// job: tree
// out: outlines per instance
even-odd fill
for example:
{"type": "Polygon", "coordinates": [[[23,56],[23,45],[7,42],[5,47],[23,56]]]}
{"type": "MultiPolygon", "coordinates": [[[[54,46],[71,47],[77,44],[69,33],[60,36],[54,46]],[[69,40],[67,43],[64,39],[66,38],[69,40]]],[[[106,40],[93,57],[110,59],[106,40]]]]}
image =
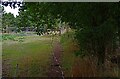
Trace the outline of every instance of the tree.
{"type": "Polygon", "coordinates": [[[15,22],[14,18],[15,18],[13,14],[9,13],[4,13],[2,16],[2,29],[6,31],[4,32],[9,32],[7,31],[8,27],[14,27],[14,20],[15,22]]]}

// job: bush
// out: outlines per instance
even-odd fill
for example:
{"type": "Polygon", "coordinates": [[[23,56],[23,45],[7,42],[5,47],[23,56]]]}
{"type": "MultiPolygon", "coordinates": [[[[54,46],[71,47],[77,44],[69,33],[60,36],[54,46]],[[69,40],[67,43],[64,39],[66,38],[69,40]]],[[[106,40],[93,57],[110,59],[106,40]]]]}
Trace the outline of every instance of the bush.
{"type": "Polygon", "coordinates": [[[24,38],[23,35],[24,37],[23,33],[19,35],[14,35],[6,34],[2,35],[2,40],[9,40],[16,41],[23,42],[24,38]],[[18,36],[19,36],[19,37],[18,38],[18,36]]]}
{"type": "Polygon", "coordinates": [[[16,35],[15,37],[15,35],[5,34],[3,35],[2,36],[2,40],[15,40],[16,35]]]}

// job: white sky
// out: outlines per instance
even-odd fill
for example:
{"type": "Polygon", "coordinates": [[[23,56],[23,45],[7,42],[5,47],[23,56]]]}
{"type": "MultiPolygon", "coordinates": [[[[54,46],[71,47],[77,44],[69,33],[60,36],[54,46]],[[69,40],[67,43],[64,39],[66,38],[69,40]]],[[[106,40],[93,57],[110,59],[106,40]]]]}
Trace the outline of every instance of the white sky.
{"type": "MultiPolygon", "coordinates": [[[[20,15],[18,14],[19,10],[18,11],[19,8],[18,7],[14,9],[9,6],[5,7],[4,8],[5,12],[8,13],[10,12],[11,13],[16,17],[16,15],[20,15]]],[[[10,0],[13,1],[17,1],[20,2],[18,1],[22,2],[24,0],[10,0]]],[[[10,1],[8,0],[1,0],[4,1],[10,1]]]]}
{"type": "Polygon", "coordinates": [[[4,8],[5,12],[8,13],[10,12],[11,13],[16,17],[17,14],[18,16],[18,12],[19,10],[18,9],[20,8],[16,8],[14,9],[9,6],[5,7],[4,8]]]}

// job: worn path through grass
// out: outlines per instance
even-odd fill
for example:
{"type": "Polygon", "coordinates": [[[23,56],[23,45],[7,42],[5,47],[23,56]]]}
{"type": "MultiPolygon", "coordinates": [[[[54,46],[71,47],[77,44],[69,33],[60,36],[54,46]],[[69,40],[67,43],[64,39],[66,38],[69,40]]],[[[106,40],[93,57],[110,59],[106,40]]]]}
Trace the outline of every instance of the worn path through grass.
{"type": "Polygon", "coordinates": [[[64,79],[64,75],[61,67],[61,57],[62,53],[61,55],[62,51],[62,48],[58,37],[57,39],[56,36],[53,40],[53,52],[51,58],[51,62],[48,73],[48,77],[60,77],[58,78],[64,79]]]}

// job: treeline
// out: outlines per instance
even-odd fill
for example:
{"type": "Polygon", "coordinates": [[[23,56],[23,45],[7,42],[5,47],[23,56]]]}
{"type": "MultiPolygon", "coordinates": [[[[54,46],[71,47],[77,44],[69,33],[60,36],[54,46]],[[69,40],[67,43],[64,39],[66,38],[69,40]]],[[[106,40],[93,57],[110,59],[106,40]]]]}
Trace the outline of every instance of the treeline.
{"type": "Polygon", "coordinates": [[[9,13],[3,12],[2,17],[2,32],[4,33],[8,33],[9,31],[20,32],[23,30],[26,30],[24,29],[28,27],[29,28],[35,28],[33,25],[33,21],[32,23],[29,19],[28,20],[24,14],[24,12],[20,12],[19,15],[20,16],[13,17],[15,16],[11,13],[9,13]]]}

